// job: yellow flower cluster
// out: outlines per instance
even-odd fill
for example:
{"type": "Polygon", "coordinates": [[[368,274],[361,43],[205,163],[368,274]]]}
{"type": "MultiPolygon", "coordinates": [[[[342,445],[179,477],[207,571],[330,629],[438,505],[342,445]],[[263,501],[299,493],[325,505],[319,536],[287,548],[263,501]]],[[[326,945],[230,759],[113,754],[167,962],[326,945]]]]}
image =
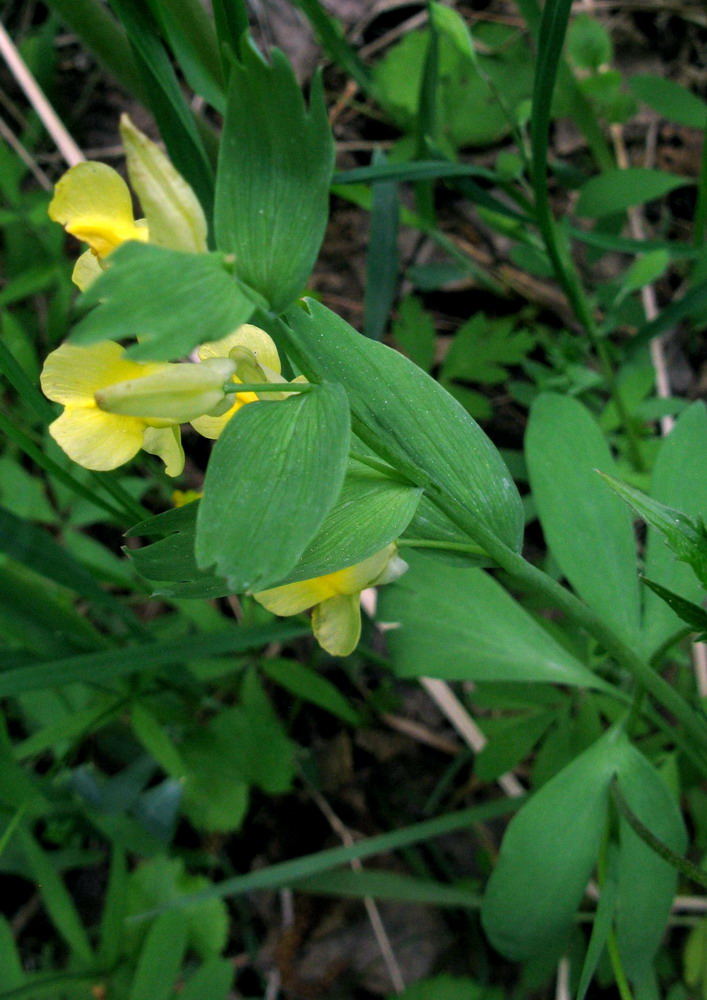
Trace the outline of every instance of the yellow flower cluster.
{"type": "MultiPolygon", "coordinates": [[[[257,385],[284,383],[276,345],[265,331],[246,323],[222,339],[200,345],[194,361],[174,363],[132,361],[120,345],[109,340],[87,347],[64,344],[47,357],[40,380],[46,397],[63,405],[63,412],[49,427],[50,434],[68,456],[87,469],[102,471],[115,469],[132,459],[140,449],[162,458],[168,476],[178,476],[185,466],[179,425],[188,422],[203,436],[216,440],[232,416],[243,406],[259,399],[255,392],[225,392],[228,383],[257,385]]],[[[192,253],[207,251],[207,224],[197,197],[160,149],[125,116],[120,121],[129,177],[146,217],[135,220],[131,190],[119,174],[105,163],[85,162],[73,167],[58,181],[48,215],[90,248],[77,261],[71,278],[84,291],[109,265],[110,254],[125,241],[136,240],[192,253]]],[[[393,543],[362,562],[327,575],[262,591],[252,596],[275,615],[290,616],[312,609],[313,632],[321,646],[333,655],[348,656],[357,646],[361,629],[360,596],[363,589],[395,580],[407,568],[393,543]]],[[[268,400],[286,399],[286,394],[268,391],[268,400]]]]}

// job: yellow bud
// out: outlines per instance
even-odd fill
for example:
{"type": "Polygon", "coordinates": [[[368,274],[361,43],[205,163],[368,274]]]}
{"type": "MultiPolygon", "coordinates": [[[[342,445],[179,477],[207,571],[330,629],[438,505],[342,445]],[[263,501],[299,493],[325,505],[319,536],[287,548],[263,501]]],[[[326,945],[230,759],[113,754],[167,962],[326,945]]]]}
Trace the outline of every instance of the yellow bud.
{"type": "Polygon", "coordinates": [[[116,383],[101,389],[95,393],[95,400],[99,408],[107,412],[139,417],[157,426],[164,426],[186,422],[209,413],[220,405],[226,398],[223,388],[224,384],[234,373],[236,363],[226,358],[212,358],[199,363],[166,364],[160,370],[144,376],[116,383]]]}
{"type": "Polygon", "coordinates": [[[126,154],[128,172],[132,186],[138,196],[147,221],[150,235],[150,242],[167,248],[191,252],[205,252],[207,248],[207,223],[201,206],[194,192],[160,148],[134,125],[127,114],[121,117],[120,130],[126,154]]]}

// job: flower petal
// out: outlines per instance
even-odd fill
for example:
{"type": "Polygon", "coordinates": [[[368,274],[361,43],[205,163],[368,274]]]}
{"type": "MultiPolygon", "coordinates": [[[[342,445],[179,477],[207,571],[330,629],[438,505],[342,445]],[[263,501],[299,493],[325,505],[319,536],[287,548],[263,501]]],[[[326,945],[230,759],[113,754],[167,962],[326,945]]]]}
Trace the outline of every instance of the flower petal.
{"type": "Polygon", "coordinates": [[[94,405],[94,392],[114,383],[146,375],[161,366],[130,361],[124,357],[125,352],[119,344],[111,341],[103,341],[95,345],[81,346],[65,343],[47,357],[40,379],[42,390],[47,397],[59,403],[94,405]]]}
{"type": "Polygon", "coordinates": [[[241,394],[236,394],[236,401],[232,407],[224,413],[218,416],[213,416],[205,415],[189,421],[193,427],[198,433],[207,438],[213,440],[217,440],[224,428],[233,415],[244,405],[251,402],[257,401],[257,396],[253,393],[245,393],[241,394]]]}
{"type": "Polygon", "coordinates": [[[312,625],[314,634],[320,646],[333,656],[347,656],[354,651],[359,641],[361,630],[360,593],[351,594],[338,594],[315,607],[312,616],[312,625]]]}
{"type": "Polygon", "coordinates": [[[232,349],[236,347],[243,347],[250,351],[260,366],[270,369],[277,374],[281,374],[281,363],[275,343],[265,331],[251,324],[243,324],[236,330],[220,340],[204,343],[198,349],[199,357],[203,360],[209,357],[227,357],[232,349]]]}
{"type": "Polygon", "coordinates": [[[171,477],[179,476],[184,469],[185,459],[184,451],[182,446],[180,428],[176,426],[172,427],[162,428],[146,427],[142,447],[145,451],[161,458],[165,465],[165,473],[171,477]]]}
{"type": "Polygon", "coordinates": [[[207,252],[207,224],[201,205],[192,189],[174,167],[162,150],[134,125],[127,114],[121,116],[120,129],[127,157],[127,167],[131,183],[139,198],[148,223],[151,242],[164,247],[191,252],[207,252]]]}
{"type": "Polygon", "coordinates": [[[103,274],[103,269],[96,255],[91,249],[82,254],[76,261],[72,274],[72,282],[83,292],[99,277],[103,274]]]}
{"type": "Polygon", "coordinates": [[[105,413],[94,406],[67,406],[63,414],[49,426],[50,434],[71,459],[86,468],[99,471],[105,471],[115,469],[131,459],[141,449],[145,425],[140,419],[105,413]]]}
{"type": "Polygon", "coordinates": [[[131,195],[126,183],[115,170],[103,163],[89,161],[74,165],[58,182],[48,212],[51,219],[62,224],[68,232],[87,243],[100,256],[105,256],[126,240],[147,240],[147,230],[136,226],[133,214],[131,195]]]}
{"type": "Polygon", "coordinates": [[[391,559],[396,556],[397,551],[396,544],[392,543],[385,548],[374,554],[364,561],[336,572],[329,575],[330,584],[336,593],[343,594],[351,594],[358,593],[368,587],[375,584],[384,573],[391,559]]]}
{"type": "Polygon", "coordinates": [[[336,593],[328,582],[329,578],[325,576],[281,586],[253,594],[256,600],[268,610],[280,616],[287,616],[297,614],[333,597],[336,593]]]}

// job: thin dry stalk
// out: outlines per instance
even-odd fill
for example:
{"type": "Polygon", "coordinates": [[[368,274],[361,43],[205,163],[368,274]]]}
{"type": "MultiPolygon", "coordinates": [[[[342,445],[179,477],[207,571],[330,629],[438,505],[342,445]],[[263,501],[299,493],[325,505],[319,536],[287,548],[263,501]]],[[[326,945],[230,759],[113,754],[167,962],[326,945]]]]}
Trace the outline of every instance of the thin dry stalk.
{"type": "Polygon", "coordinates": [[[85,160],[83,154],[68,132],[51,105],[14,44],[1,21],[0,23],[0,53],[16,81],[23,91],[68,165],[73,166],[85,160]]]}
{"type": "Polygon", "coordinates": [[[0,117],[0,135],[28,168],[37,182],[43,189],[48,191],[52,189],[52,183],[33,157],[30,153],[15,135],[4,120],[0,117]]]}
{"type": "MultiPolygon", "coordinates": [[[[468,746],[478,753],[485,747],[488,741],[486,737],[445,681],[424,676],[420,681],[428,693],[468,746]]],[[[508,773],[498,777],[498,783],[506,795],[513,798],[525,795],[525,790],[514,774],[508,773]]]]}
{"type": "MultiPolygon", "coordinates": [[[[385,964],[392,985],[396,993],[402,993],[405,988],[405,982],[376,903],[372,898],[367,896],[363,900],[371,926],[385,964]]],[[[308,790],[314,801],[329,823],[332,829],[346,846],[353,845],[354,839],[350,831],[336,814],[323,796],[307,780],[308,790]]],[[[350,862],[351,869],[358,871],[364,870],[360,859],[355,859],[350,862]]]]}

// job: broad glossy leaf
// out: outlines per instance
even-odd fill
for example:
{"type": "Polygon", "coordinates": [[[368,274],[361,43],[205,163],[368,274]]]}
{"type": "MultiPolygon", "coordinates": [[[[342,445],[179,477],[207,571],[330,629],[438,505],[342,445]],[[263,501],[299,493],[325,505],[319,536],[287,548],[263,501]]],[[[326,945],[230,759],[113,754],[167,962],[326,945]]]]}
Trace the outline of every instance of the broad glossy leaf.
{"type": "Polygon", "coordinates": [[[305,105],[302,92],[287,58],[278,50],[272,51],[269,65],[250,41],[241,47],[243,61],[232,64],[216,185],[215,224],[217,249],[234,254],[237,276],[260,293],[275,311],[282,311],[301,294],[316,260],[328,217],[329,187],[333,171],[334,148],[319,74],[311,82],[309,110],[305,105]]]}
{"type": "MultiPolygon", "coordinates": [[[[623,967],[632,980],[642,980],[648,973],[664,932],[677,886],[677,872],[670,864],[659,856],[642,840],[622,816],[620,822],[619,880],[616,923],[617,941],[623,967]]],[[[670,849],[682,856],[687,848],[687,836],[678,804],[663,780],[644,756],[632,746],[627,746],[618,773],[618,783],[628,806],[641,822],[670,849]]]]}
{"type": "MultiPolygon", "coordinates": [[[[652,474],[650,493],[657,501],[682,511],[694,520],[701,516],[707,519],[707,477],[705,473],[705,458],[707,454],[707,411],[703,403],[697,402],[681,415],[672,431],[661,444],[652,474]]],[[[678,560],[666,544],[662,533],[649,526],[646,545],[645,576],[691,603],[702,604],[703,591],[696,576],[687,564],[678,560]]],[[[652,654],[668,637],[682,628],[682,620],[654,592],[645,592],[643,623],[645,651],[652,654]]]]}
{"type": "Polygon", "coordinates": [[[639,631],[640,610],[634,535],[629,509],[608,490],[595,470],[616,475],[615,465],[601,431],[585,408],[577,400],[545,393],[533,404],[526,437],[526,455],[533,494],[547,543],[564,574],[577,592],[604,620],[618,629],[625,638],[635,641],[639,631]]]}
{"type": "Polygon", "coordinates": [[[298,563],[281,583],[293,582],[323,575],[363,561],[402,535],[416,511],[422,492],[419,488],[395,480],[370,468],[353,463],[344,481],[339,497],[312,541],[307,547],[298,563]]]}
{"type": "Polygon", "coordinates": [[[516,961],[543,954],[561,954],[576,911],[597,858],[605,828],[610,783],[627,752],[628,743],[622,732],[611,730],[543,786],[512,820],[503,839],[499,860],[488,884],[482,908],[482,924],[493,946],[509,959],[516,961]]]}
{"type": "Polygon", "coordinates": [[[372,448],[419,486],[433,484],[464,508],[513,549],[520,550],[524,515],[518,492],[497,450],[473,419],[440,385],[398,352],[359,335],[346,322],[320,304],[307,299],[307,311],[298,307],[287,314],[288,327],[281,332],[301,369],[311,378],[338,381],[347,392],[354,420],[354,430],[372,448]]]}
{"type": "Polygon", "coordinates": [[[293,569],[336,501],[346,472],[349,440],[349,413],[345,395],[338,385],[322,385],[285,401],[252,403],[242,408],[228,423],[215,446],[209,462],[197,518],[196,559],[201,568],[215,567],[215,572],[227,578],[234,592],[263,590],[281,580],[293,569]]]}
{"type": "Polygon", "coordinates": [[[599,218],[620,212],[630,207],[660,198],[677,188],[692,183],[688,178],[655,169],[635,167],[607,170],[585,182],[580,191],[580,195],[575,208],[576,214],[584,217],[599,218]]]}
{"type": "Polygon", "coordinates": [[[558,643],[490,576],[480,569],[461,569],[405,549],[404,556],[410,563],[409,570],[396,584],[380,589],[378,617],[380,621],[400,624],[386,633],[394,669],[399,676],[430,676],[453,680],[525,682],[532,681],[604,688],[603,683],[558,643]]]}
{"type": "Polygon", "coordinates": [[[222,254],[192,254],[130,241],[122,245],[111,255],[109,268],[80,296],[79,307],[92,309],[75,327],[71,339],[78,344],[88,344],[107,339],[141,338],[141,342],[129,350],[133,358],[169,360],[183,356],[200,343],[220,339],[249,319],[255,307],[255,297],[225,268],[222,254]]]}

